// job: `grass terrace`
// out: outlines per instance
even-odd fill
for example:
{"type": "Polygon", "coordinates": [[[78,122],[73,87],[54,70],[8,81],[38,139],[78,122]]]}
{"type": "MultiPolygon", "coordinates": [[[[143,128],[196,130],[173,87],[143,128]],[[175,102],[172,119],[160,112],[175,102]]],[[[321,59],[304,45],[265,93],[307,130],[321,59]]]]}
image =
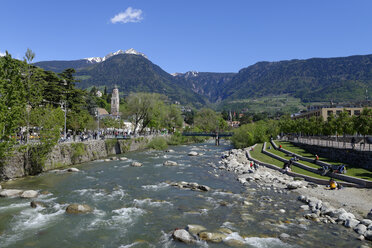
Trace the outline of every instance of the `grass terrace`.
{"type": "MultiPolygon", "coordinates": [[[[289,156],[285,153],[278,150],[276,150],[272,147],[271,149],[267,149],[266,147],[266,151],[267,151],[283,158],[288,160],[292,157],[290,156],[289,156]]],[[[300,161],[302,160],[296,162],[300,162],[300,163],[316,169],[321,168],[321,166],[315,164],[310,162],[304,161],[300,161]]],[[[283,147],[284,149],[284,146],[283,147]]]]}
{"type": "MultiPolygon", "coordinates": [[[[372,171],[363,168],[357,167],[352,165],[339,162],[333,161],[323,157],[319,157],[319,160],[331,164],[338,165],[345,164],[346,166],[347,171],[346,175],[372,181],[372,171]]],[[[281,145],[285,149],[296,154],[313,159],[316,158],[314,154],[310,153],[303,149],[299,147],[298,147],[291,143],[286,141],[275,141],[275,142],[278,146],[281,145]]],[[[308,164],[312,164],[312,166],[310,167],[318,168],[317,165],[310,163],[302,161],[299,161],[302,163],[306,165],[311,166],[308,164]]],[[[273,153],[274,149],[272,148],[271,150],[267,150],[273,153]]],[[[279,152],[283,154],[285,154],[279,151],[275,151],[275,152],[279,152]]],[[[278,155],[282,157],[282,156],[276,153],[274,154],[278,155]]]]}
{"type": "MultiPolygon", "coordinates": [[[[269,156],[262,153],[261,152],[263,144],[261,143],[257,144],[253,151],[250,151],[250,153],[253,158],[265,163],[268,163],[276,166],[280,168],[283,168],[284,163],[269,156]]],[[[295,166],[292,166],[292,172],[309,176],[316,178],[327,180],[331,179],[328,177],[322,176],[300,168],[295,166]]],[[[272,149],[268,151],[270,152],[275,149],[272,148],[272,149]]],[[[339,181],[341,180],[336,180],[339,181]]]]}

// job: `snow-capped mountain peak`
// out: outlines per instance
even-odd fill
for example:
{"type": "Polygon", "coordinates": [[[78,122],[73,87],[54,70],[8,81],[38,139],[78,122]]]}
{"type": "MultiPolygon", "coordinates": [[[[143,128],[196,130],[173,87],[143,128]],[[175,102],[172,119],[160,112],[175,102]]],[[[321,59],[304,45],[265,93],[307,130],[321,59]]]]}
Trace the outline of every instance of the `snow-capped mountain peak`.
{"type": "Polygon", "coordinates": [[[125,51],[121,50],[121,49],[115,52],[107,54],[106,56],[102,57],[98,57],[84,58],[87,60],[91,63],[99,63],[104,61],[116,55],[121,54],[128,54],[139,55],[145,57],[147,60],[147,56],[144,54],[136,51],[135,49],[131,48],[125,51]]]}
{"type": "Polygon", "coordinates": [[[135,50],[136,49],[131,48],[127,50],[123,53],[127,54],[131,54],[138,55],[145,57],[147,60],[147,56],[144,54],[135,50]]]}

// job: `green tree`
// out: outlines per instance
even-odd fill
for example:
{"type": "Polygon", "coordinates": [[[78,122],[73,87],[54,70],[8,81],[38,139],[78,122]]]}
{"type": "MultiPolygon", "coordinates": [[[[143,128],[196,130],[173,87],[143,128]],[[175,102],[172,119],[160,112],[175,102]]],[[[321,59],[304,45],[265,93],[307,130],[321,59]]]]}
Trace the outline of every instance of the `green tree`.
{"type": "Polygon", "coordinates": [[[364,141],[367,134],[368,135],[372,134],[372,109],[364,108],[359,116],[354,119],[354,127],[356,131],[357,132],[362,135],[364,136],[364,141]]]}
{"type": "Polygon", "coordinates": [[[168,105],[170,106],[166,106],[164,115],[163,116],[163,124],[162,126],[167,129],[173,131],[171,132],[175,132],[175,129],[181,128],[183,124],[183,119],[181,113],[182,115],[180,108],[176,105],[168,105]]]}
{"type": "Polygon", "coordinates": [[[351,120],[351,117],[348,111],[345,110],[338,114],[338,115],[336,119],[336,123],[337,135],[342,134],[343,134],[344,137],[347,134],[352,134],[353,130],[353,124],[351,120]]]}
{"type": "Polygon", "coordinates": [[[39,134],[40,139],[40,143],[32,146],[31,149],[31,159],[33,171],[35,173],[41,171],[45,163],[47,156],[52,150],[52,149],[57,143],[60,137],[60,132],[62,129],[64,121],[64,114],[61,108],[55,108],[48,104],[46,107],[37,108],[33,113],[33,124],[37,125],[40,129],[39,134]]]}
{"type": "Polygon", "coordinates": [[[12,59],[11,55],[6,51],[6,55],[0,58],[0,142],[0,158],[3,158],[10,153],[16,141],[17,131],[21,122],[24,118],[24,114],[26,105],[26,89],[22,79],[21,71],[22,63],[16,60],[12,59]]]}
{"type": "Polygon", "coordinates": [[[139,92],[141,93],[132,93],[128,96],[127,103],[127,111],[125,114],[133,124],[134,128],[134,133],[137,133],[137,129],[141,124],[141,131],[143,131],[151,122],[154,126],[153,119],[158,117],[156,108],[159,106],[161,100],[164,96],[154,93],[145,93],[139,92]]]}
{"type": "Polygon", "coordinates": [[[197,112],[195,116],[194,122],[194,126],[203,131],[204,132],[220,132],[226,130],[228,126],[227,125],[225,120],[223,120],[222,116],[218,114],[213,110],[208,108],[204,108],[197,112]]]}
{"type": "Polygon", "coordinates": [[[234,134],[231,139],[233,144],[235,148],[243,148],[254,145],[254,144],[263,142],[268,141],[270,136],[277,136],[279,129],[279,125],[277,121],[271,120],[262,120],[257,122],[243,125],[237,129],[234,130],[234,134]]]}

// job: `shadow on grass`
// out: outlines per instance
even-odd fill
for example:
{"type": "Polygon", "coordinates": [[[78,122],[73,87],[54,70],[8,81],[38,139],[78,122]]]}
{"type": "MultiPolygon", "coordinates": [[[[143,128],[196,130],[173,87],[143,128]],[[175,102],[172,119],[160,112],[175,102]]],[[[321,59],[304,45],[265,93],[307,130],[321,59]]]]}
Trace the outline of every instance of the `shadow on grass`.
{"type": "Polygon", "coordinates": [[[369,180],[372,180],[372,172],[368,173],[356,173],[355,175],[358,177],[369,180]]]}

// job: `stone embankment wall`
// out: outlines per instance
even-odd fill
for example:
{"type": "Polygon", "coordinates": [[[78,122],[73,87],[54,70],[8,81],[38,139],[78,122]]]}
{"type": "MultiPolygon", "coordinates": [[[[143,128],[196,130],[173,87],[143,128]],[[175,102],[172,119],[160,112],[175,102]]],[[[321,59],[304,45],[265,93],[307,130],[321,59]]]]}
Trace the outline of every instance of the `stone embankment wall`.
{"type": "Polygon", "coordinates": [[[153,137],[149,136],[150,137],[140,137],[127,140],[117,140],[113,139],[103,140],[97,140],[75,143],[64,143],[56,145],[51,153],[46,157],[45,165],[41,168],[37,168],[30,160],[26,158],[26,154],[23,152],[17,152],[12,156],[5,159],[2,166],[0,168],[0,181],[14,178],[23,177],[29,175],[34,175],[46,171],[59,168],[73,165],[100,159],[113,155],[122,154],[126,152],[144,149],[148,143],[153,137]]]}
{"type": "Polygon", "coordinates": [[[304,144],[292,142],[297,146],[302,148],[312,153],[320,156],[329,158],[329,159],[343,163],[350,164],[355,166],[359,166],[366,169],[372,170],[372,152],[354,150],[350,149],[340,149],[336,148],[324,147],[313,145],[304,144]]]}

